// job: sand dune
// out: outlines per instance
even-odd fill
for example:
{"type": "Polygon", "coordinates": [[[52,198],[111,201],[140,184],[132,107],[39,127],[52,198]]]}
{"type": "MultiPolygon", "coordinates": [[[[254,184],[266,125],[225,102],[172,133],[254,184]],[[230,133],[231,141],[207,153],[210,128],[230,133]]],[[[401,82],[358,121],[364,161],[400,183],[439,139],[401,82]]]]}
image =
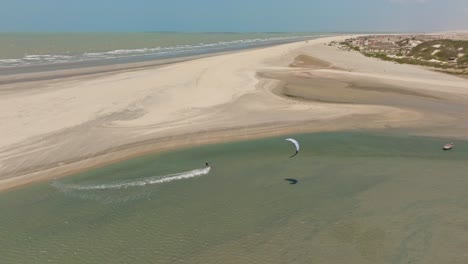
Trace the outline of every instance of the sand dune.
{"type": "Polygon", "coordinates": [[[433,72],[415,66],[401,65],[380,61],[323,45],[329,41],[346,37],[334,37],[197,59],[158,67],[48,80],[18,82],[0,85],[0,119],[2,123],[0,142],[0,190],[40,180],[61,176],[80,170],[148,152],[206,143],[307,131],[395,127],[414,128],[430,125],[434,118],[442,122],[456,122],[450,116],[451,111],[466,111],[464,100],[468,93],[468,80],[433,72]],[[435,99],[445,112],[431,111],[431,104],[435,99]],[[311,60],[303,60],[292,65],[296,56],[309,56],[311,60]],[[457,109],[444,109],[454,103],[457,109]],[[393,97],[384,102],[390,91],[393,97]],[[419,107],[411,107],[415,101],[419,107]],[[289,94],[284,89],[288,84],[289,94]]]}

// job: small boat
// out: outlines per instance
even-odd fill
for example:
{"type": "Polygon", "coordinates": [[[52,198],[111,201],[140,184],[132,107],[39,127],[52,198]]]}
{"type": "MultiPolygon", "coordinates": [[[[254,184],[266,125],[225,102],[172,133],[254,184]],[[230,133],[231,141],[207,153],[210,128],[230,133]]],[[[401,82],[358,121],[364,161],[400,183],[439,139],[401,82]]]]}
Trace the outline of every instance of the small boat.
{"type": "Polygon", "coordinates": [[[454,147],[454,143],[447,143],[449,144],[445,144],[443,147],[443,150],[450,150],[454,147]]]}

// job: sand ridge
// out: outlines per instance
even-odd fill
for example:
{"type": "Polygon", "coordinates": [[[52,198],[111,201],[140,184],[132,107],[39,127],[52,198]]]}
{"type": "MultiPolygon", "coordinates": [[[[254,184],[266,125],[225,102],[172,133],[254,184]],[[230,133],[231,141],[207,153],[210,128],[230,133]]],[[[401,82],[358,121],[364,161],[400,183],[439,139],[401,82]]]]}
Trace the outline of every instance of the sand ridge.
{"type": "MultiPolygon", "coordinates": [[[[197,59],[156,67],[63,79],[26,81],[0,85],[0,119],[2,123],[0,142],[0,190],[68,174],[145,153],[195,145],[300,132],[327,130],[426,126],[430,124],[427,116],[434,114],[428,110],[434,97],[453,102],[468,95],[468,81],[462,79],[425,70],[415,66],[397,65],[368,58],[358,54],[346,52],[324,45],[330,41],[346,38],[346,36],[320,39],[197,59]],[[325,85],[316,91],[332,99],[325,103],[307,88],[316,85],[319,78],[325,85]],[[405,96],[413,97],[424,107],[411,107],[405,96]],[[335,87],[337,82],[343,84],[342,89],[327,95],[326,88],[335,87]],[[346,94],[359,97],[361,101],[352,102],[346,99],[346,94]],[[388,93],[393,95],[389,103],[380,102],[388,93]],[[284,89],[287,85],[297,95],[285,94],[284,89]],[[392,86],[392,91],[378,92],[387,86],[392,86]],[[375,89],[377,83],[382,86],[375,89]]],[[[448,112],[438,115],[438,121],[449,123],[448,112]]],[[[460,101],[452,112],[466,108],[460,101]]]]}

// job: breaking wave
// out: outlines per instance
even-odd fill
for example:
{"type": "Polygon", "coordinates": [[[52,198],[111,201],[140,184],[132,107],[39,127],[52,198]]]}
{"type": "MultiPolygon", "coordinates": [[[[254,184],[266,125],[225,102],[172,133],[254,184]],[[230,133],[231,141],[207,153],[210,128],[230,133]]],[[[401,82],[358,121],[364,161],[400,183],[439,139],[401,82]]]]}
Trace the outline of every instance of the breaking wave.
{"type": "Polygon", "coordinates": [[[20,66],[78,62],[86,61],[114,59],[144,56],[152,58],[156,58],[168,56],[184,56],[222,51],[232,49],[239,49],[259,46],[260,45],[277,44],[308,39],[314,36],[289,36],[285,37],[257,38],[229,41],[223,41],[212,43],[201,43],[193,45],[178,45],[166,47],[158,47],[131,49],[122,49],[99,52],[87,52],[79,54],[56,54],[34,55],[26,55],[22,58],[6,59],[0,59],[0,67],[16,67],[20,66]]]}

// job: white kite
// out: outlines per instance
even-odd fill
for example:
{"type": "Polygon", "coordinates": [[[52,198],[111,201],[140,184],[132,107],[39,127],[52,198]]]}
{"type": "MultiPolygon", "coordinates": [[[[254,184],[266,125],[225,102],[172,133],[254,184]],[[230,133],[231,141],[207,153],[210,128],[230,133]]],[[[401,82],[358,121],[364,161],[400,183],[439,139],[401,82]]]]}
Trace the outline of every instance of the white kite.
{"type": "Polygon", "coordinates": [[[298,141],[294,139],[290,138],[288,138],[284,140],[292,142],[295,145],[296,151],[292,156],[289,157],[291,158],[297,155],[299,152],[300,147],[298,141]]]}

